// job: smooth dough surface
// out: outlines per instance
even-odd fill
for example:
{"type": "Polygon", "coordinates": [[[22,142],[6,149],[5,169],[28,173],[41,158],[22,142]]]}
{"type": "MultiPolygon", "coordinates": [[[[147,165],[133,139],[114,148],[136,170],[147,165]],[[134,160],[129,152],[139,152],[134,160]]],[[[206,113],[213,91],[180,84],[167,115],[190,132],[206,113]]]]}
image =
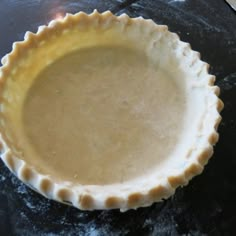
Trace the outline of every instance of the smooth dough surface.
{"type": "Polygon", "coordinates": [[[37,155],[26,156],[23,158],[44,174],[53,176],[59,180],[67,180],[78,184],[101,185],[119,183],[138,177],[161,166],[172,152],[177,144],[178,138],[181,132],[182,119],[185,108],[185,98],[181,88],[177,84],[174,78],[156,66],[142,53],[127,48],[117,47],[96,47],[79,50],[69,54],[58,60],[43,70],[38,76],[28,92],[24,105],[23,120],[25,136],[37,155]]]}

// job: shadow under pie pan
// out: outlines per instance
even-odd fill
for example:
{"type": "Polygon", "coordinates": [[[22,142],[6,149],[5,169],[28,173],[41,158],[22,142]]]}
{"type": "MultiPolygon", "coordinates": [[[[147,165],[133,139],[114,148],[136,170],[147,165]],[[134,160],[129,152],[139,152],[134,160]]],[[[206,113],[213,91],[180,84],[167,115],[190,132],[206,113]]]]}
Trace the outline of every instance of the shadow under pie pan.
{"type": "Polygon", "coordinates": [[[101,14],[95,11],[90,15],[80,12],[74,15],[67,14],[64,19],[51,21],[48,26],[40,26],[37,33],[26,32],[24,41],[14,43],[12,52],[3,58],[0,73],[0,121],[2,160],[11,171],[22,181],[45,197],[86,210],[118,208],[122,211],[149,205],[167,198],[174,193],[176,188],[187,184],[192,177],[202,172],[204,166],[213,153],[213,146],[218,140],[217,127],[221,119],[219,113],[224,104],[218,98],[219,88],[214,85],[215,77],[208,74],[208,65],[200,60],[198,53],[190,49],[190,45],[179,40],[177,35],[168,31],[167,27],[142,18],[130,18],[124,14],[118,17],[107,11],[101,14]]]}

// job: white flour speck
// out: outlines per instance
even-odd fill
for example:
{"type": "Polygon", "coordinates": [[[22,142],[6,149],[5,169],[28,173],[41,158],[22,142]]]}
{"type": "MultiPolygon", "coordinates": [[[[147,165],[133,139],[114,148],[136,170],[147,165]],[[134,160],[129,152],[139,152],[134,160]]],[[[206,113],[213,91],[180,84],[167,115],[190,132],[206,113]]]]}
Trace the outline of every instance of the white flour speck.
{"type": "Polygon", "coordinates": [[[0,182],[2,182],[6,180],[6,178],[4,176],[0,175],[0,182]]]}
{"type": "Polygon", "coordinates": [[[27,189],[25,188],[27,188],[25,184],[21,183],[23,184],[20,184],[17,188],[17,192],[20,194],[26,194],[27,193],[27,189]]]}
{"type": "Polygon", "coordinates": [[[185,2],[185,0],[173,0],[169,1],[169,3],[180,2],[185,2]]]}

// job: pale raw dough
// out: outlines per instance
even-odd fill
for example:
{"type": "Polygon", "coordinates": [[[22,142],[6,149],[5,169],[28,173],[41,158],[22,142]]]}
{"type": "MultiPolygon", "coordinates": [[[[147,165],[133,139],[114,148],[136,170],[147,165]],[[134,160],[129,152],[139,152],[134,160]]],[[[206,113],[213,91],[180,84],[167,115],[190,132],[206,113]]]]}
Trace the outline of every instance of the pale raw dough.
{"type": "Polygon", "coordinates": [[[141,17],[133,19],[124,14],[117,17],[108,11],[101,14],[95,10],[92,14],[80,13],[73,15],[67,14],[65,18],[57,21],[51,21],[48,26],[41,26],[36,33],[26,32],[23,42],[14,42],[12,51],[1,60],[3,65],[0,69],[1,86],[0,95],[0,144],[2,152],[1,158],[6,165],[18,178],[38,192],[50,199],[69,204],[83,210],[118,208],[122,211],[147,206],[167,198],[173,194],[177,187],[186,185],[193,177],[202,172],[203,168],[213,153],[213,146],[218,140],[217,128],[221,119],[219,113],[224,105],[218,98],[219,88],[214,85],[215,77],[208,73],[208,65],[200,60],[200,55],[191,49],[188,43],[181,42],[176,34],[169,32],[167,26],[156,25],[152,20],[145,20],[141,17]]]}
{"type": "Polygon", "coordinates": [[[149,172],[157,166],[161,166],[175,148],[181,131],[185,106],[185,94],[175,81],[175,79],[166,72],[156,66],[143,54],[131,49],[120,47],[91,47],[93,48],[82,49],[63,57],[52,64],[40,73],[30,89],[24,104],[23,117],[25,135],[35,154],[31,156],[26,144],[23,151],[27,154],[22,157],[42,173],[56,178],[82,184],[101,185],[123,182],[137,177],[149,172]]]}

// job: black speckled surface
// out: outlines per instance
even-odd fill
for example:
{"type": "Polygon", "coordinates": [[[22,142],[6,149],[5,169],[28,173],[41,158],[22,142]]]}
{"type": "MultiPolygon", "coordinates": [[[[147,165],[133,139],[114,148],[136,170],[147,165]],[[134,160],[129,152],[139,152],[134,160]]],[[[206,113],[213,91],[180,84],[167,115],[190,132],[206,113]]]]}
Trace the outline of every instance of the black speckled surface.
{"type": "Polygon", "coordinates": [[[223,0],[152,0],[104,0],[82,0],[78,1],[70,0],[0,0],[0,58],[10,51],[12,42],[23,39],[25,31],[30,30],[35,32],[38,26],[47,23],[58,14],[69,12],[74,13],[81,10],[89,13],[96,7],[100,12],[108,9],[117,14],[126,13],[133,17],[140,16],[151,19],[160,24],[167,24],[170,30],[178,33],[183,41],[191,43],[193,49],[199,51],[202,55],[202,59],[211,65],[211,73],[217,76],[217,83],[222,89],[221,97],[226,105],[222,113],[223,121],[219,127],[220,141],[216,147],[214,155],[205,169],[203,174],[193,179],[188,186],[178,189],[175,195],[162,203],[155,204],[150,207],[124,213],[117,211],[105,211],[85,212],[47,200],[29,189],[14,177],[0,161],[0,235],[46,235],[50,236],[59,235],[91,235],[95,236],[114,235],[236,235],[236,117],[236,15],[223,0]]]}

